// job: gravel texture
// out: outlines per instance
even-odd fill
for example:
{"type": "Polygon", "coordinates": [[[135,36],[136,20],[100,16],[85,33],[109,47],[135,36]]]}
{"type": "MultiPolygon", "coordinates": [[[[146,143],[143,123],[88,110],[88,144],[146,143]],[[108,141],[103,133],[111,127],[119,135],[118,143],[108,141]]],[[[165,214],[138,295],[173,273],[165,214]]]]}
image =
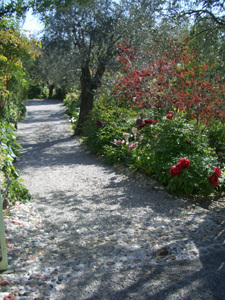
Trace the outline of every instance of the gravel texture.
{"type": "Polygon", "coordinates": [[[136,173],[132,178],[110,166],[106,166],[101,160],[89,154],[81,144],[80,140],[72,136],[69,122],[64,113],[64,108],[61,102],[54,100],[31,100],[27,106],[27,118],[18,125],[19,142],[23,145],[23,154],[17,165],[33,198],[32,202],[25,204],[19,204],[12,208],[10,216],[5,217],[9,261],[13,268],[12,272],[0,274],[0,300],[12,294],[18,299],[75,300],[158,299],[225,299],[225,218],[223,205],[213,209],[191,204],[189,200],[169,195],[154,182],[136,173]],[[2,281],[9,283],[1,286],[2,281]]]}

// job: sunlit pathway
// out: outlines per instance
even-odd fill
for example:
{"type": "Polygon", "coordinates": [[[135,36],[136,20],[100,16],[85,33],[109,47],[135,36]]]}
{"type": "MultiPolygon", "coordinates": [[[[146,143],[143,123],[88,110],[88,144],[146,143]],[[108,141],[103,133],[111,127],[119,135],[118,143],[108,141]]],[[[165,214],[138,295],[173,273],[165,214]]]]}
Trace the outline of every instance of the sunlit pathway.
{"type": "MultiPolygon", "coordinates": [[[[23,147],[23,154],[17,164],[26,185],[33,197],[32,204],[43,217],[44,223],[42,231],[36,233],[36,261],[30,264],[31,272],[45,273],[49,270],[49,280],[44,288],[46,299],[62,300],[107,299],[115,300],[138,299],[214,299],[215,291],[211,276],[220,278],[224,277],[224,267],[216,274],[224,255],[224,233],[222,228],[217,225],[205,209],[198,208],[192,213],[185,208],[185,202],[162,192],[158,192],[127,179],[125,175],[117,174],[113,168],[105,165],[99,160],[86,152],[78,139],[72,136],[69,122],[64,113],[64,108],[61,102],[54,100],[31,100],[27,106],[27,117],[18,126],[19,141],[23,147]],[[214,261],[215,254],[209,262],[216,268],[209,267],[213,273],[205,272],[208,267],[206,259],[211,250],[220,252],[219,261],[214,261]],[[206,246],[211,243],[218,248],[206,246]]],[[[221,282],[219,297],[225,297],[225,291],[221,282]]],[[[34,287],[42,291],[42,285],[34,287]]]]}

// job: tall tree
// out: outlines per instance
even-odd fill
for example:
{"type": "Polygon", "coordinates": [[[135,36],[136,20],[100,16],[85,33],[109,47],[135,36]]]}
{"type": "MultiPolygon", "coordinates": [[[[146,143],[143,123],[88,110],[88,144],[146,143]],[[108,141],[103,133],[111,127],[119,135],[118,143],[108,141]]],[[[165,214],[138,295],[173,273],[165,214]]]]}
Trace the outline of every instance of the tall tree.
{"type": "Polygon", "coordinates": [[[84,5],[77,1],[71,1],[70,5],[66,7],[60,7],[51,13],[47,20],[46,34],[48,39],[57,40],[66,40],[71,44],[71,48],[77,49],[79,55],[80,87],[81,91],[80,96],[81,104],[80,109],[80,113],[75,134],[82,134],[82,125],[88,114],[93,108],[94,97],[98,88],[100,87],[103,75],[112,58],[117,52],[116,44],[118,40],[125,38],[131,41],[138,38],[142,27],[146,32],[150,25],[153,24],[156,10],[160,8],[160,2],[154,1],[149,7],[149,1],[132,1],[123,0],[119,1],[105,0],[92,0],[84,5]]]}

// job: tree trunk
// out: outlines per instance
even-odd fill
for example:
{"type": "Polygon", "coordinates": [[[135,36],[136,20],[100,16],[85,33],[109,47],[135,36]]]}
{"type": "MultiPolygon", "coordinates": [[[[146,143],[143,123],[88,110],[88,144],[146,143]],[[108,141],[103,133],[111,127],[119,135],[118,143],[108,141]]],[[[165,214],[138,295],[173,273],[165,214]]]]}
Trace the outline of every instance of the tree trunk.
{"type": "Polygon", "coordinates": [[[49,92],[49,96],[47,97],[51,98],[53,95],[54,85],[52,84],[48,86],[49,92]]]}
{"type": "Polygon", "coordinates": [[[85,62],[82,67],[81,70],[81,76],[80,81],[81,85],[80,104],[80,111],[77,125],[75,131],[75,135],[81,135],[83,130],[83,124],[88,116],[91,110],[93,109],[94,97],[96,93],[97,88],[99,88],[101,84],[101,80],[103,75],[105,71],[105,63],[100,61],[95,75],[92,79],[91,74],[89,67],[89,62],[85,62]]]}
{"type": "Polygon", "coordinates": [[[75,130],[75,134],[78,135],[82,134],[82,128],[83,124],[92,108],[93,108],[94,94],[92,90],[91,89],[91,74],[89,68],[89,62],[85,62],[82,67],[81,70],[81,74],[80,81],[81,85],[80,104],[80,111],[77,125],[75,130]]]}

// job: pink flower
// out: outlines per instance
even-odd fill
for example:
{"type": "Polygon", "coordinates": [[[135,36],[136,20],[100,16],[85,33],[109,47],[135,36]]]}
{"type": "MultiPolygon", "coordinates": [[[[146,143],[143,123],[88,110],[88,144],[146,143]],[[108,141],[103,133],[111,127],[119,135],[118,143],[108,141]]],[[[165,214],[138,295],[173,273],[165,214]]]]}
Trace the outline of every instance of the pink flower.
{"type": "Polygon", "coordinates": [[[135,147],[135,145],[137,144],[133,143],[127,147],[131,148],[135,147]]]}
{"type": "Polygon", "coordinates": [[[182,169],[189,168],[190,166],[190,160],[185,158],[181,158],[180,161],[182,169]]]}
{"type": "Polygon", "coordinates": [[[168,113],[170,114],[167,114],[166,118],[167,116],[167,119],[169,119],[173,118],[174,114],[172,113],[168,113]]]}

